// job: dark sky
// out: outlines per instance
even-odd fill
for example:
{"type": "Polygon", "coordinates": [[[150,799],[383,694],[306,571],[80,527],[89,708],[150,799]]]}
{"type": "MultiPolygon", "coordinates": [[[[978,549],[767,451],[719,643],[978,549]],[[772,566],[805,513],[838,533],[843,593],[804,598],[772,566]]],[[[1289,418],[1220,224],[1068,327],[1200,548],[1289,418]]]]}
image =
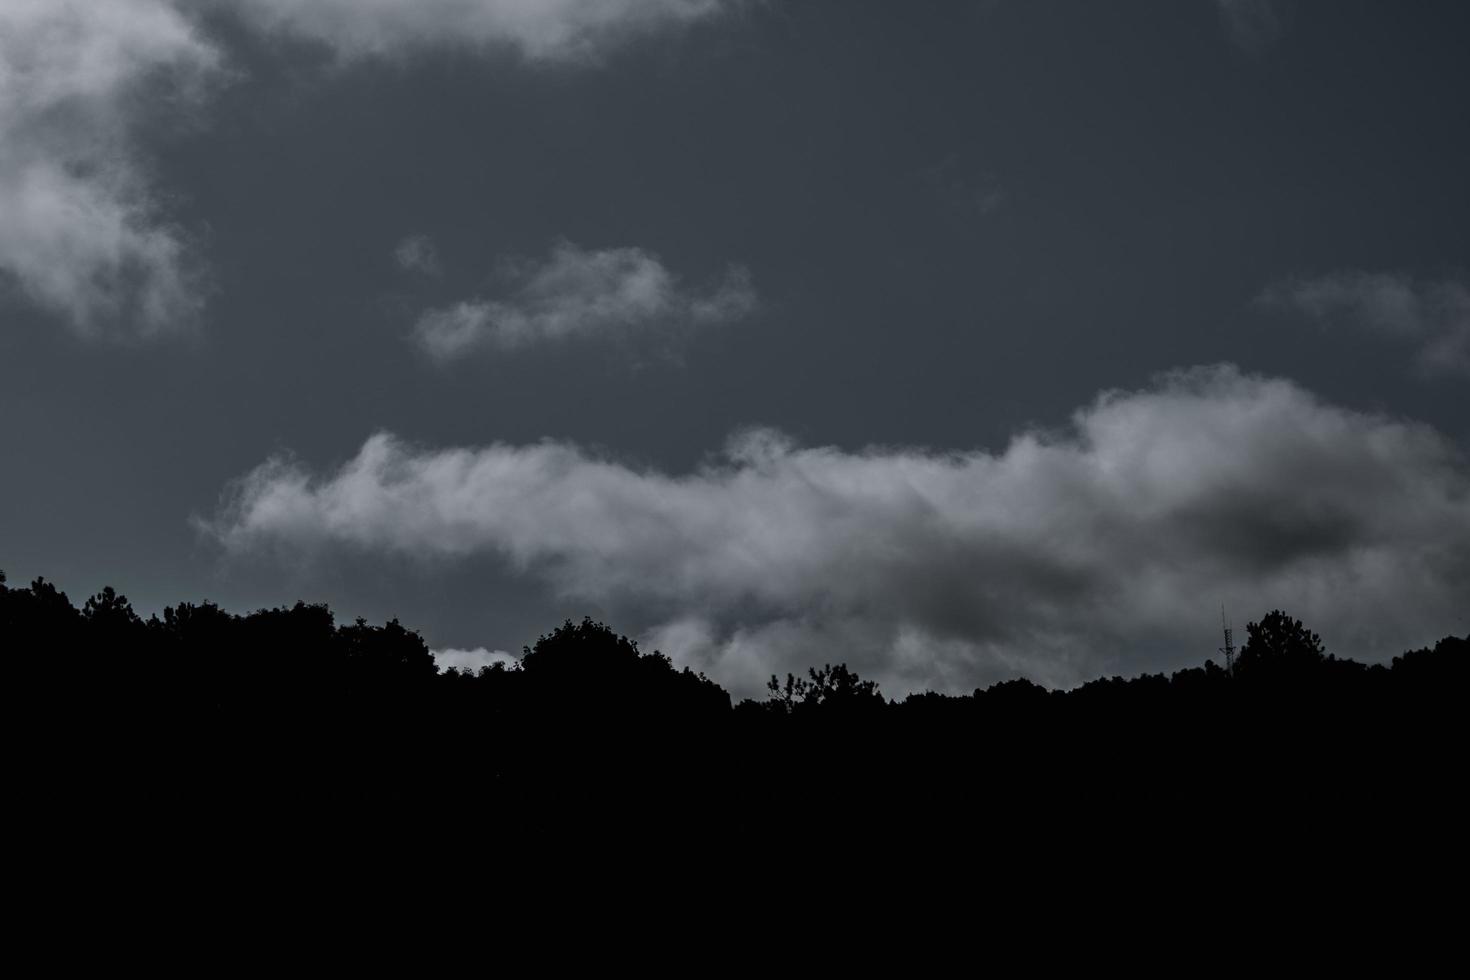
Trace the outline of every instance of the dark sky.
{"type": "Polygon", "coordinates": [[[566,617],[598,616],[747,694],[770,672],[847,659],[896,694],[915,687],[961,690],[1017,673],[1060,684],[1106,672],[1177,668],[1214,654],[1220,603],[1240,622],[1285,604],[1340,652],[1375,660],[1465,629],[1470,562],[1470,125],[1470,7],[1458,2],[737,2],[665,0],[373,4],[125,0],[126,23],[80,0],[48,6],[0,0],[0,562],[13,581],[44,574],[79,599],[113,583],[145,611],[206,596],[234,609],[328,600],[340,617],[402,618],[437,648],[516,650],[566,617]]]}

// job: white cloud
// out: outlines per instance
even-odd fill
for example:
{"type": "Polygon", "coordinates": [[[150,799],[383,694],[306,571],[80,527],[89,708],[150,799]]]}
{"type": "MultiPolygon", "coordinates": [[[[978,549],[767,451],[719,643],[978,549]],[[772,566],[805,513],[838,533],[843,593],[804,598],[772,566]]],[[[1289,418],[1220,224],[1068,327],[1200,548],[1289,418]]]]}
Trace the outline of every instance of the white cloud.
{"type": "Polygon", "coordinates": [[[219,66],[217,53],[169,0],[0,0],[0,277],[34,303],[61,315],[79,333],[160,332],[191,321],[201,305],[195,266],[184,238],[168,221],[134,144],[134,124],[154,104],[165,103],[177,110],[219,66]]]}
{"type": "Polygon", "coordinates": [[[568,596],[595,601],[682,663],[703,669],[739,694],[758,694],[762,676],[843,659],[896,694],[915,688],[961,690],[1017,673],[1064,684],[1101,673],[1196,664],[1212,653],[1221,602],[1244,618],[1281,605],[1319,629],[1340,653],[1381,656],[1452,629],[1470,577],[1470,464],[1463,451],[1426,427],[1325,404],[1291,382],[1250,376],[1226,366],[1171,373],[1144,391],[1106,393],[1076,413],[1065,432],[1019,434],[1003,452],[800,448],[769,430],[744,433],[708,464],[683,476],[636,469],[559,442],[430,451],[378,433],[340,471],[319,478],[291,460],[272,459],[239,481],[209,529],[229,552],[331,548],[445,558],[490,553],[568,596]]]}
{"type": "Polygon", "coordinates": [[[427,235],[417,234],[408,236],[398,243],[394,251],[395,261],[402,270],[438,277],[442,271],[436,246],[427,235]]]}
{"type": "Polygon", "coordinates": [[[564,241],[541,263],[520,261],[505,263],[501,275],[511,289],[503,299],[477,299],[427,311],[418,320],[414,334],[423,348],[437,359],[450,359],[484,346],[511,349],[535,343],[620,332],[678,328],[731,321],[750,314],[757,302],[748,274],[737,266],[729,269],[721,280],[703,289],[686,289],[653,253],[633,247],[586,250],[564,241]]]}
{"type": "Polygon", "coordinates": [[[1456,281],[1417,282],[1408,275],[1359,272],[1341,272],[1319,278],[1295,280],[1269,288],[1260,299],[1267,306],[1295,309],[1324,324],[1346,326],[1418,346],[1418,365],[1427,372],[1470,374],[1470,288],[1456,281]]]}
{"type": "Polygon", "coordinates": [[[226,8],[267,31],[320,43],[344,58],[389,55],[430,46],[502,46],[516,50],[529,59],[547,61],[587,60],[630,38],[693,23],[733,6],[730,0],[229,0],[226,8]]]}
{"type": "Polygon", "coordinates": [[[481,669],[499,663],[509,667],[517,663],[518,658],[507,652],[480,647],[472,649],[446,648],[430,651],[441,673],[450,669],[456,669],[462,672],[475,673],[481,669]]]}

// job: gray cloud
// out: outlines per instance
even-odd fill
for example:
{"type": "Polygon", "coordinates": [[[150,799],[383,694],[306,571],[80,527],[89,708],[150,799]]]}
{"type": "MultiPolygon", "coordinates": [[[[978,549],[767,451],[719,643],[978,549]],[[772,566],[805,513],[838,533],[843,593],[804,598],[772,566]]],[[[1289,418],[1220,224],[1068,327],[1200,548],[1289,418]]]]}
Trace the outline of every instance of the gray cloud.
{"type": "Polygon", "coordinates": [[[1242,49],[1250,53],[1258,53],[1278,41],[1285,32],[1286,25],[1281,0],[1216,0],[1221,19],[1234,43],[1242,49]]]}
{"type": "Polygon", "coordinates": [[[476,299],[426,311],[416,322],[415,337],[431,356],[445,361],[486,346],[509,350],[535,343],[620,332],[679,328],[732,321],[749,314],[756,306],[756,297],[747,272],[732,266],[720,281],[702,289],[686,289],[654,254],[633,246],[589,251],[563,241],[541,262],[517,261],[503,263],[500,276],[510,292],[502,299],[476,299]]]}
{"type": "Polygon", "coordinates": [[[72,328],[85,335],[161,332],[191,322],[201,306],[197,264],[181,231],[169,223],[134,142],[135,124],[153,103],[189,103],[220,66],[217,52],[169,0],[3,0],[0,4],[0,274],[31,301],[60,315],[72,328]]]}
{"type": "Polygon", "coordinates": [[[543,61],[583,61],[596,58],[608,47],[651,32],[686,25],[714,15],[731,6],[730,0],[230,0],[226,9],[267,31],[320,43],[344,58],[392,55],[432,46],[503,46],[517,50],[528,59],[543,61]]]}
{"type": "Polygon", "coordinates": [[[1428,373],[1470,374],[1470,289],[1457,281],[1417,282],[1408,275],[1360,272],[1341,272],[1319,278],[1294,280],[1271,287],[1259,299],[1265,306],[1296,310],[1323,324],[1345,326],[1416,346],[1419,366],[1428,373]]]}
{"type": "Polygon", "coordinates": [[[705,670],[740,695],[758,693],[762,677],[824,660],[846,660],[894,694],[917,688],[960,690],[1018,673],[1061,685],[1101,673],[1194,664],[1211,652],[1220,603],[1248,616],[1282,605],[1321,629],[1340,654],[1380,655],[1452,626],[1470,576],[1470,459],[1429,427],[1325,404],[1293,383],[1218,366],[1170,373],[1145,390],[1104,392],[1058,432],[1023,432],[1001,452],[801,448],[768,429],[745,432],[693,473],[675,475],[631,467],[560,442],[433,450],[377,433],[338,471],[319,477],[290,459],[272,459],[239,480],[206,530],[230,553],[340,549],[446,560],[489,553],[565,596],[597,602],[680,662],[705,670]]]}
{"type": "Polygon", "coordinates": [[[516,663],[518,658],[508,652],[480,647],[472,649],[444,648],[430,651],[440,671],[452,669],[473,673],[484,667],[488,667],[498,663],[510,666],[516,663]]]}

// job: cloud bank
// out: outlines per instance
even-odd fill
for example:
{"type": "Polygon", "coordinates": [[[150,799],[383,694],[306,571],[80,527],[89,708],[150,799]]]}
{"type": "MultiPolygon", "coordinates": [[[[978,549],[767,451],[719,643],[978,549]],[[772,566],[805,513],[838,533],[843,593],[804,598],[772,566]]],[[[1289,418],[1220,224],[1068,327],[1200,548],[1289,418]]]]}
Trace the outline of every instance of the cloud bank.
{"type": "Polygon", "coordinates": [[[1002,452],[800,448],[771,430],[746,431],[695,472],[679,475],[633,468],[564,443],[426,450],[377,433],[338,471],[319,477],[291,459],[271,459],[238,481],[207,530],[232,554],[323,549],[447,559],[488,552],[564,595],[598,602],[679,662],[704,670],[739,694],[757,694],[766,675],[842,659],[895,694],[926,688],[956,692],[1016,674],[1064,685],[1101,674],[1197,664],[1213,652],[1221,602],[1244,618],[1283,606],[1321,631],[1339,653],[1379,657],[1453,629],[1470,577],[1470,463],[1463,451],[1427,427],[1325,404],[1293,383],[1218,366],[1171,373],[1143,391],[1102,393],[1061,431],[1020,433],[1002,452]]]}
{"type": "Polygon", "coordinates": [[[260,30],[323,44],[342,58],[392,55],[432,46],[506,46],[535,61],[583,61],[595,59],[611,47],[636,37],[689,24],[714,15],[733,5],[727,0],[231,0],[225,7],[260,30]]]}
{"type": "Polygon", "coordinates": [[[1404,274],[1341,272],[1319,278],[1295,280],[1269,288],[1259,299],[1267,306],[1298,311],[1327,326],[1343,326],[1416,346],[1418,366],[1428,374],[1470,374],[1470,289],[1458,281],[1418,282],[1404,274]]]}
{"type": "Polygon", "coordinates": [[[509,289],[504,299],[476,299],[426,311],[418,320],[414,332],[420,346],[436,359],[448,360],[487,346],[507,350],[538,343],[609,334],[672,329],[733,321],[747,315],[755,309],[756,297],[747,272],[732,266],[720,281],[702,289],[685,288],[654,254],[635,247],[586,250],[564,241],[543,262],[504,262],[500,276],[509,289]]]}
{"type": "Polygon", "coordinates": [[[175,109],[191,100],[219,65],[218,53],[172,3],[161,0],[0,0],[0,280],[84,335],[158,333],[190,323],[201,306],[197,269],[182,233],[169,223],[160,195],[150,182],[136,143],[136,128],[150,104],[165,103],[175,109]]]}

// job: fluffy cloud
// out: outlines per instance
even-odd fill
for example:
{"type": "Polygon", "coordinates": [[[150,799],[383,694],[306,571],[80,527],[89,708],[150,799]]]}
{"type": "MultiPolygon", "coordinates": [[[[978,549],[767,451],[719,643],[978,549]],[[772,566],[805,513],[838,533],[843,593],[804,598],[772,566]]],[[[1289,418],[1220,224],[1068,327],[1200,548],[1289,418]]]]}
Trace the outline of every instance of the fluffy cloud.
{"type": "Polygon", "coordinates": [[[1254,377],[1223,365],[1168,374],[1144,391],[1103,393],[1059,432],[1021,433],[1002,452],[800,448],[770,430],[743,433],[706,465],[682,476],[636,469],[559,442],[429,451],[378,433],[340,471],[319,478],[289,459],[270,460],[237,482],[208,530],[231,552],[332,548],[446,558],[490,552],[568,596],[597,601],[679,661],[705,670],[740,694],[757,693],[763,676],[828,660],[845,660],[895,694],[918,688],[961,690],[1018,673],[1061,685],[1102,673],[1195,664],[1214,652],[1220,603],[1246,617],[1281,605],[1320,629],[1338,652],[1373,657],[1453,629],[1470,579],[1470,462],[1461,450],[1427,427],[1325,404],[1289,381],[1254,377]]]}
{"type": "Polygon", "coordinates": [[[201,303],[195,271],[185,240],[167,220],[134,145],[134,125],[149,104],[186,102],[218,67],[218,54],[169,0],[0,0],[0,276],[34,303],[61,315],[79,333],[160,332],[190,321],[201,303]]]}
{"type": "Polygon", "coordinates": [[[1423,283],[1401,274],[1342,272],[1319,278],[1296,280],[1269,288],[1260,299],[1267,306],[1297,310],[1324,324],[1339,324],[1418,346],[1418,365],[1427,372],[1470,374],[1470,289],[1456,281],[1423,283]]]}
{"type": "Polygon", "coordinates": [[[529,59],[547,61],[588,60],[610,46],[653,31],[686,25],[715,14],[732,4],[727,0],[230,0],[226,9],[267,31],[321,43],[343,57],[388,55],[434,45],[502,46],[516,50],[529,59]]]}
{"type": "Polygon", "coordinates": [[[746,271],[732,267],[719,282],[705,289],[686,289],[653,253],[634,247],[586,250],[565,242],[556,246],[545,262],[508,262],[500,272],[510,291],[504,299],[477,299],[427,311],[418,320],[414,333],[422,347],[437,359],[449,359],[486,346],[511,349],[539,342],[564,340],[572,337],[727,322],[752,312],[757,300],[746,271]]]}

